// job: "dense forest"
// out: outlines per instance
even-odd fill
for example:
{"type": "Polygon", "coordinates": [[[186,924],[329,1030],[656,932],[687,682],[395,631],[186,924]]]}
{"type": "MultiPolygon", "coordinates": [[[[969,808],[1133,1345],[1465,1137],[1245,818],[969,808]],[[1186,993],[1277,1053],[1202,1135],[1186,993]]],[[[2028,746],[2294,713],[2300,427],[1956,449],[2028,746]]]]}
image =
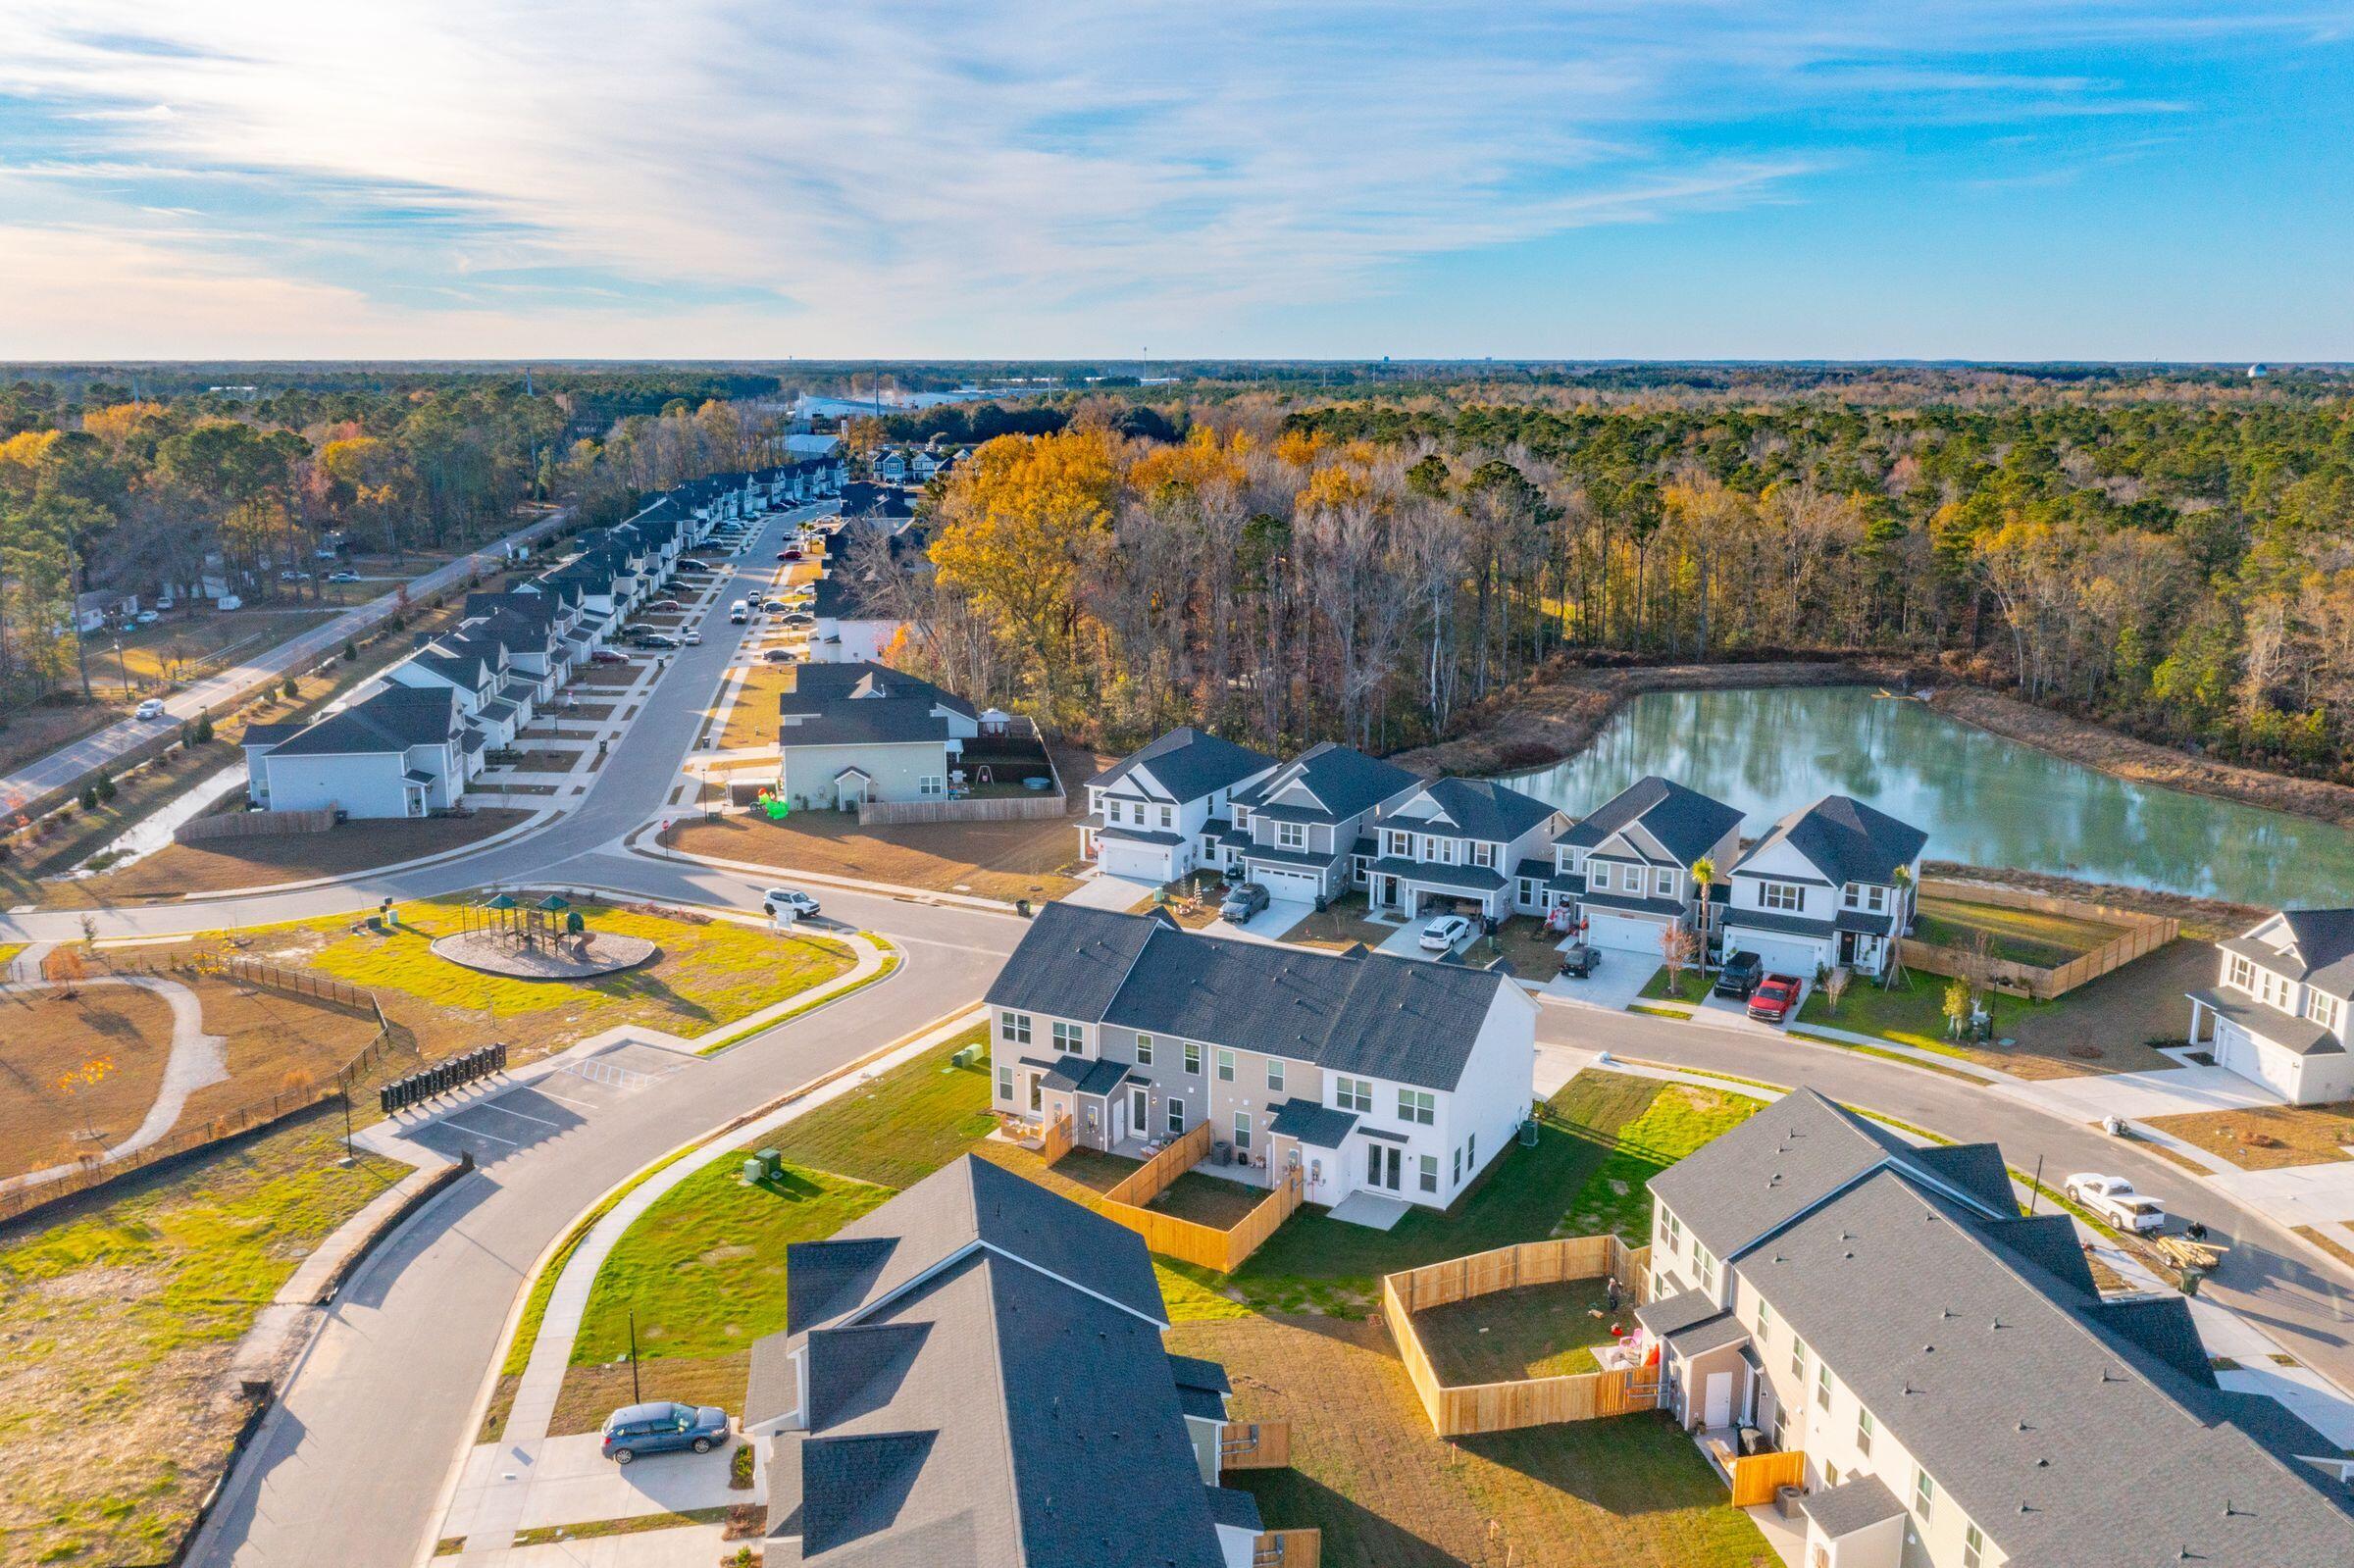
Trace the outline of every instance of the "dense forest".
{"type": "Polygon", "coordinates": [[[226,387],[181,376],[141,375],[138,385],[88,375],[0,386],[0,711],[75,686],[75,595],[103,588],[147,594],[213,577],[245,592],[316,593],[319,585],[278,581],[333,529],[356,550],[393,557],[473,546],[514,526],[518,508],[532,501],[568,505],[584,523],[616,520],[645,491],[766,461],[776,415],[726,394],[775,391],[775,380],[634,370],[608,378],[557,377],[413,376],[391,386],[367,387],[358,372],[305,377],[298,382],[226,387]]]}
{"type": "Polygon", "coordinates": [[[1059,433],[993,442],[931,498],[934,572],[878,588],[925,630],[937,672],[990,698],[1030,700],[1062,725],[1118,744],[1186,719],[1277,745],[1334,733],[1385,748],[1418,742],[1554,659],[1609,656],[1706,661],[1786,650],[1867,650],[1929,661],[2034,700],[2265,766],[2346,777],[2354,739],[2354,386],[2337,375],[1835,369],[1683,375],[1631,385],[1615,369],[1577,386],[1482,382],[1399,397],[1255,392],[1162,400],[1143,434],[1132,392],[1066,400],[1059,433]]]}

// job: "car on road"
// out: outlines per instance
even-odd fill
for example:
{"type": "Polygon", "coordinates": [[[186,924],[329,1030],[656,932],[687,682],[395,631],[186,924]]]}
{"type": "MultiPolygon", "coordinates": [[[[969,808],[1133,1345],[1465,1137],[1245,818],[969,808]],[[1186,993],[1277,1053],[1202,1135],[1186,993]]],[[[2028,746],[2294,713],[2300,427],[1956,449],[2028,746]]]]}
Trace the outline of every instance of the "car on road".
{"type": "Polygon", "coordinates": [[[136,626],[151,626],[160,620],[160,612],[153,610],[139,611],[131,617],[132,624],[136,626]]]}
{"type": "Polygon", "coordinates": [[[768,889],[763,896],[763,909],[773,917],[789,913],[793,919],[809,919],[819,915],[820,903],[808,893],[796,889],[777,887],[768,889]]]}
{"type": "Polygon", "coordinates": [[[1757,953],[1750,951],[1736,951],[1723,961],[1714,985],[1714,991],[1717,995],[1741,999],[1746,998],[1757,989],[1764,977],[1762,960],[1757,953]]]}
{"type": "Polygon", "coordinates": [[[167,717],[166,703],[161,698],[149,698],[140,702],[134,711],[134,717],[139,720],[153,720],[167,717]]]}
{"type": "Polygon", "coordinates": [[[1451,951],[1472,934],[1472,925],[1468,919],[1459,915],[1446,915],[1430,921],[1423,929],[1418,939],[1418,945],[1425,951],[1444,953],[1451,951]]]}
{"type": "Polygon", "coordinates": [[[309,582],[312,574],[289,569],[281,571],[279,575],[280,581],[287,582],[309,582]]]}
{"type": "Polygon", "coordinates": [[[2136,1191],[2129,1181],[2122,1177],[2086,1172],[2070,1175],[2062,1189],[2068,1197],[2117,1227],[2136,1234],[2161,1230],[2167,1218],[2162,1199],[2136,1191]]]}
{"type": "Polygon", "coordinates": [[[1262,885],[1245,882],[1230,888],[1220,907],[1220,917],[1230,924],[1238,926],[1245,925],[1255,914],[1268,908],[1271,903],[1271,895],[1262,885]]]}
{"type": "Polygon", "coordinates": [[[604,665],[616,665],[626,663],[626,656],[612,649],[596,649],[590,655],[590,661],[595,664],[604,665]]]}
{"type": "Polygon", "coordinates": [[[682,1450],[702,1454],[726,1442],[731,1435],[731,1419],[722,1408],[662,1401],[624,1406],[610,1413],[600,1431],[600,1448],[604,1456],[624,1466],[642,1454],[682,1450]]]}
{"type": "Polygon", "coordinates": [[[683,645],[690,646],[700,646],[703,641],[702,633],[695,630],[690,630],[681,633],[680,640],[683,645]]]}
{"type": "Polygon", "coordinates": [[[1801,987],[1801,981],[1794,977],[1776,974],[1766,976],[1756,987],[1748,1002],[1747,1013],[1749,1017],[1777,1025],[1784,1023],[1797,1004],[1801,987]]]}
{"type": "Polygon", "coordinates": [[[327,582],[337,583],[346,583],[361,582],[360,575],[353,571],[347,569],[335,572],[330,575],[327,582]]]}

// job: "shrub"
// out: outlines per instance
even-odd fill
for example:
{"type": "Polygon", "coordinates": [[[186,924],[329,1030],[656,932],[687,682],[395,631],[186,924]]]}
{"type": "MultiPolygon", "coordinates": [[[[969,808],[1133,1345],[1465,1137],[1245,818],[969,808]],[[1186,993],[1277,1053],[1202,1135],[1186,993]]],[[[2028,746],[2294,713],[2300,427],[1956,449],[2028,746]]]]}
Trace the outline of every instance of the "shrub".
{"type": "Polygon", "coordinates": [[[93,787],[97,801],[104,803],[113,801],[118,794],[117,786],[109,774],[102,772],[98,775],[93,787]]]}
{"type": "Polygon", "coordinates": [[[283,696],[289,699],[296,697],[299,689],[298,683],[295,677],[289,674],[281,683],[281,689],[283,696]]]}
{"type": "Polygon", "coordinates": [[[343,645],[341,656],[345,662],[355,661],[358,655],[358,649],[355,641],[347,637],[343,645]]]}
{"type": "Polygon", "coordinates": [[[195,722],[194,733],[194,740],[200,744],[210,743],[215,738],[213,721],[208,714],[200,714],[195,722]]]}
{"type": "Polygon", "coordinates": [[[99,799],[96,787],[91,784],[84,784],[78,798],[81,809],[85,811],[95,811],[99,799]]]}

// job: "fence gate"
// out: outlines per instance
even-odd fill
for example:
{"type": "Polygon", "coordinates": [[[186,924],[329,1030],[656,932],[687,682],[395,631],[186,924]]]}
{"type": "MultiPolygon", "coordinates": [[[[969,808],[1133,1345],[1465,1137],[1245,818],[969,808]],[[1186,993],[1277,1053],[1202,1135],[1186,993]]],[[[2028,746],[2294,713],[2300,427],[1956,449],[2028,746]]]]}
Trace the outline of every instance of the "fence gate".
{"type": "Polygon", "coordinates": [[[1220,1470],[1277,1469],[1290,1467],[1291,1430],[1289,1422],[1266,1422],[1243,1425],[1230,1423],[1223,1430],[1220,1442],[1220,1470]]]}

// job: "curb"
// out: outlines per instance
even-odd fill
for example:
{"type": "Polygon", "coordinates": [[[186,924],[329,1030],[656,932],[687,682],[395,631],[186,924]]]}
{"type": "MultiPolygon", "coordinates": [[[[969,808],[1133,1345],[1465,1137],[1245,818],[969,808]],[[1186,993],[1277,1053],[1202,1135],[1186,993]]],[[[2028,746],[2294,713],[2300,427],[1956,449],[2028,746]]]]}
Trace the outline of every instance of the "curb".
{"type": "Polygon", "coordinates": [[[421,1174],[426,1179],[353,1244],[331,1271],[307,1304],[325,1308],[359,1268],[416,1213],[454,1183],[477,1169],[472,1151],[462,1151],[458,1161],[412,1174],[403,1184],[421,1174]]]}
{"type": "MultiPolygon", "coordinates": [[[[293,883],[190,893],[145,907],[172,907],[309,890],[429,867],[503,845],[557,823],[566,814],[561,807],[543,806],[519,823],[482,840],[429,855],[333,876],[293,883]]],[[[34,913],[56,912],[35,909],[34,913]]]]}

